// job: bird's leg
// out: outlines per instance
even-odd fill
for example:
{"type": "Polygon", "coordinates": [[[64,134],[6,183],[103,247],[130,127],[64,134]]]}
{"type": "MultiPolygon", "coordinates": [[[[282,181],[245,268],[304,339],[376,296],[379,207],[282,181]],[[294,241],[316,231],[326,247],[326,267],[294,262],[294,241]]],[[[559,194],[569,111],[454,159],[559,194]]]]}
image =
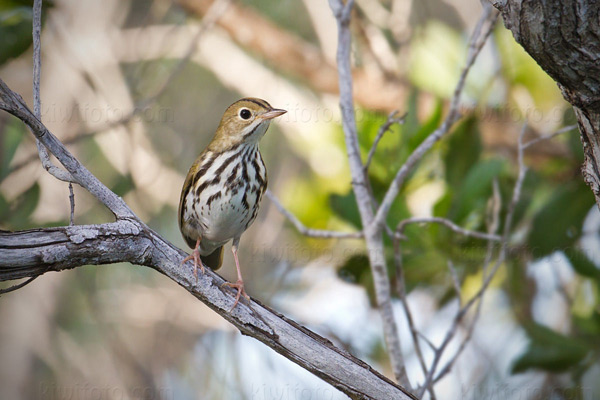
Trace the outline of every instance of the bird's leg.
{"type": "Polygon", "coordinates": [[[194,249],[191,254],[184,259],[181,263],[182,264],[183,264],[188,261],[193,259],[194,261],[194,275],[197,281],[198,275],[198,266],[199,264],[202,274],[204,274],[204,266],[200,258],[199,247],[201,239],[200,236],[197,240],[196,245],[194,249]]]}
{"type": "Polygon", "coordinates": [[[236,266],[237,272],[237,276],[238,278],[236,283],[225,282],[222,286],[228,286],[233,288],[237,288],[237,293],[235,301],[233,306],[230,311],[231,312],[237,305],[242,295],[248,300],[250,300],[250,298],[246,293],[244,289],[244,283],[242,277],[237,254],[237,250],[239,242],[239,238],[234,239],[232,246],[232,251],[234,258],[236,266]]]}

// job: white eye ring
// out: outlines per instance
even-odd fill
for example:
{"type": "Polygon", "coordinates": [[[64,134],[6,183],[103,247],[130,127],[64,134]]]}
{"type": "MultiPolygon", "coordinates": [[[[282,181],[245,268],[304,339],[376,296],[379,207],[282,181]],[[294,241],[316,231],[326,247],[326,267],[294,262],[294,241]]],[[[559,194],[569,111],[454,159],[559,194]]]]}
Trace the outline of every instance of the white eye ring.
{"type": "Polygon", "coordinates": [[[244,120],[248,120],[251,118],[252,114],[252,112],[247,108],[241,108],[239,112],[239,117],[243,119],[244,120]]]}

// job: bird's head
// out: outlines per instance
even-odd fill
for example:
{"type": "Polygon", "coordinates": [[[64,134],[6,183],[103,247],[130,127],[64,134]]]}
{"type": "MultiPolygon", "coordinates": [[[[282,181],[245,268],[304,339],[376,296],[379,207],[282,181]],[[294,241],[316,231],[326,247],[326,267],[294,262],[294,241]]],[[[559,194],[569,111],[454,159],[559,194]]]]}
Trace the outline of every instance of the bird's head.
{"type": "Polygon", "coordinates": [[[235,102],[226,109],[210,147],[214,150],[224,150],[232,146],[242,143],[256,143],[265,133],[272,119],[281,115],[288,111],[271,107],[269,103],[263,100],[256,98],[244,98],[235,102]]]}

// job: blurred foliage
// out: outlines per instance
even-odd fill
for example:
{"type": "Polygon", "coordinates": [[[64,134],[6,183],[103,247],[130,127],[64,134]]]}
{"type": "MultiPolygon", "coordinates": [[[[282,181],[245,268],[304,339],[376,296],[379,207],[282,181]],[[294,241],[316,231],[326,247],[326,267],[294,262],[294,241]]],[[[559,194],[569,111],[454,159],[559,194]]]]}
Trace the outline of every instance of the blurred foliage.
{"type": "Polygon", "coordinates": [[[584,344],[579,339],[565,336],[554,331],[545,326],[533,323],[535,324],[526,325],[526,331],[531,341],[525,353],[520,356],[515,362],[512,368],[513,373],[525,372],[528,369],[536,368],[554,372],[563,372],[576,365],[582,361],[591,349],[584,344]]]}
{"type": "MultiPolygon", "coordinates": [[[[512,313],[528,337],[529,344],[512,365],[512,374],[528,371],[569,372],[576,379],[599,359],[600,327],[600,270],[597,261],[582,247],[583,223],[594,204],[593,196],[578,172],[584,156],[576,130],[553,139],[566,149],[559,157],[525,158],[529,168],[515,213],[508,257],[492,286],[506,295],[512,313]],[[531,311],[536,288],[527,266],[556,254],[562,254],[574,273],[569,328],[560,333],[532,320],[531,311]]],[[[447,218],[465,229],[487,231],[495,183],[499,190],[501,218],[506,214],[517,176],[516,153],[501,152],[486,144],[484,129],[490,129],[490,119],[502,120],[499,130],[536,112],[558,111],[556,128],[575,123],[572,109],[565,109],[558,87],[515,42],[508,31],[499,28],[492,34],[499,65],[480,67],[494,57],[481,56],[468,79],[464,97],[487,108],[470,111],[455,125],[450,135],[435,146],[408,177],[386,220],[392,229],[403,219],[413,216],[420,203],[426,203],[433,216],[447,218]]],[[[465,58],[466,33],[437,21],[420,25],[410,43],[409,93],[405,104],[396,105],[406,116],[404,124],[393,124],[381,140],[367,174],[376,200],[381,202],[398,169],[420,143],[439,127],[465,58]],[[422,101],[423,93],[434,94],[427,103],[422,101]]],[[[335,119],[310,139],[318,144],[305,148],[278,134],[276,125],[261,146],[269,168],[270,182],[279,182],[282,201],[308,227],[344,230],[362,229],[346,163],[330,175],[320,174],[311,158],[320,146],[346,157],[342,127],[335,119]]],[[[165,166],[182,174],[210,139],[223,107],[241,95],[221,82],[213,72],[190,61],[150,108],[150,118],[140,117],[151,146],[165,166]]],[[[400,246],[407,290],[425,289],[435,294],[440,307],[457,298],[448,271],[449,260],[456,267],[465,293],[472,293],[480,280],[488,243],[482,240],[464,237],[438,224],[408,226],[400,246]]],[[[135,210],[155,229],[177,244],[183,245],[177,229],[175,207],[166,203],[153,207],[144,188],[137,187],[132,171],[121,171],[110,161],[112,148],[102,146],[93,138],[79,141],[73,147],[86,166],[113,191],[135,205],[135,210]]],[[[57,322],[62,329],[81,334],[82,343],[95,333],[87,316],[95,314],[92,299],[96,292],[123,287],[142,276],[145,285],[152,285],[153,270],[111,268],[111,274],[102,275],[87,267],[70,278],[69,292],[61,297],[57,322]]],[[[313,240],[291,233],[293,239],[317,257],[329,250],[345,246],[343,256],[333,258],[339,278],[363,288],[374,305],[373,283],[363,242],[358,240],[345,242],[313,240]]],[[[0,65],[24,53],[31,45],[31,2],[0,1],[0,65]]],[[[67,223],[64,216],[40,224],[33,216],[43,194],[43,186],[35,180],[13,198],[0,191],[0,228],[13,230],[67,223]]],[[[241,2],[280,26],[313,44],[319,43],[305,3],[288,0],[275,3],[263,0],[241,2]]],[[[152,96],[167,78],[178,61],[165,59],[124,63],[119,65],[134,103],[152,96]]],[[[26,146],[28,131],[14,118],[0,120],[0,182],[6,179],[19,148],[26,146]]],[[[371,110],[357,109],[360,154],[365,161],[386,115],[371,110]]],[[[155,10],[142,0],[131,1],[124,27],[143,26],[153,21],[155,10]]],[[[107,222],[113,216],[84,194],[77,194],[78,204],[87,205],[76,223],[107,222]]],[[[157,22],[178,24],[184,22],[188,14],[169,4],[157,22]]],[[[391,282],[396,282],[392,242],[386,238],[386,254],[391,282]]],[[[386,358],[380,340],[368,352],[379,361],[386,358]]],[[[499,135],[516,135],[518,126],[499,135]]],[[[295,85],[301,85],[296,79],[287,77],[295,85]]],[[[502,219],[496,233],[503,230],[502,219]]],[[[261,275],[267,283],[272,277],[261,275]]]]}
{"type": "MultiPolygon", "coordinates": [[[[0,0],[0,39],[0,65],[19,56],[31,46],[32,42],[32,30],[33,14],[32,10],[33,0],[0,0]]],[[[53,2],[49,1],[45,1],[42,11],[42,25],[48,10],[53,7],[53,2]]]]}

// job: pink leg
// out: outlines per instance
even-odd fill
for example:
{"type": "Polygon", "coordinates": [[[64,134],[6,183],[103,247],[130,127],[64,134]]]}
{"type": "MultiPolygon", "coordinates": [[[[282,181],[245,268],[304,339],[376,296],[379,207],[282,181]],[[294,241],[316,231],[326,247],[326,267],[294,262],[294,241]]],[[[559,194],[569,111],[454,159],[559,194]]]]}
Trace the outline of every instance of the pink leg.
{"type": "Polygon", "coordinates": [[[238,279],[236,283],[225,282],[222,286],[227,286],[238,289],[235,301],[233,306],[230,311],[231,312],[237,305],[242,295],[248,300],[250,300],[250,298],[246,293],[244,289],[244,283],[242,278],[241,271],[237,254],[237,244],[239,243],[239,239],[237,240],[234,239],[234,242],[232,246],[232,251],[234,258],[236,266],[238,279]]]}
{"type": "Polygon", "coordinates": [[[191,254],[184,259],[181,263],[182,264],[183,264],[188,261],[193,259],[194,261],[194,275],[197,281],[198,273],[198,266],[200,266],[201,270],[201,271],[204,275],[204,266],[200,258],[199,247],[201,239],[202,238],[198,238],[194,249],[191,254]]]}

